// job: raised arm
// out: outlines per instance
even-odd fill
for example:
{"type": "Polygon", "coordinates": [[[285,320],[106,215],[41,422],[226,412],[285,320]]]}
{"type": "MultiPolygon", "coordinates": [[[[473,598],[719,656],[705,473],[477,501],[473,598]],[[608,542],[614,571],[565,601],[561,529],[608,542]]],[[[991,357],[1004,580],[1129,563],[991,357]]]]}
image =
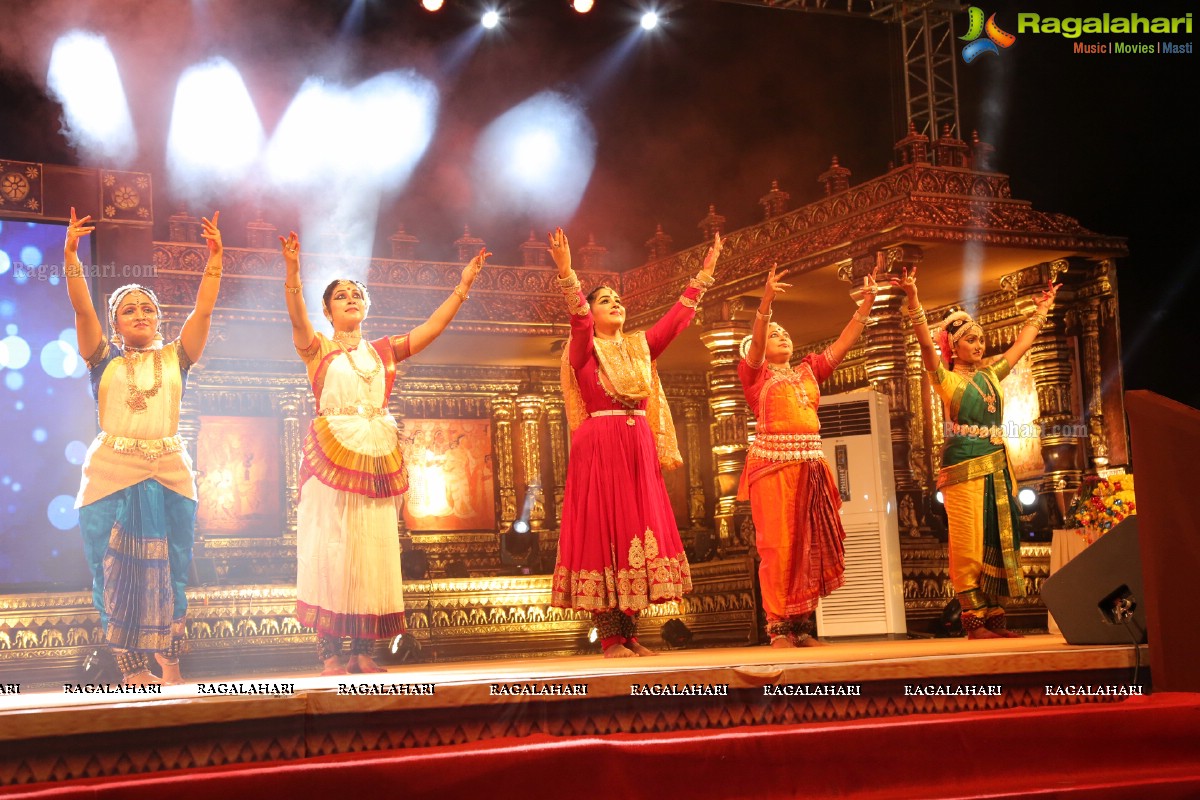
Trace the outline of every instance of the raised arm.
{"type": "Polygon", "coordinates": [[[287,237],[279,236],[285,267],[284,288],[287,308],[292,327],[293,344],[299,350],[304,350],[312,344],[315,332],[308,315],[303,295],[300,277],[299,252],[300,247],[297,234],[292,230],[287,237]]]}
{"type": "Polygon", "coordinates": [[[1057,292],[1061,285],[1050,282],[1037,301],[1035,311],[1024,324],[1012,346],[1004,353],[1004,357],[1010,367],[1015,366],[1017,362],[1027,351],[1031,346],[1047,321],[1049,312],[1053,305],[1057,292]]]}
{"type": "Polygon", "coordinates": [[[784,293],[785,289],[790,288],[791,284],[781,283],[780,279],[787,273],[777,274],[777,264],[773,264],[768,274],[763,296],[756,314],[752,330],[751,343],[747,353],[746,360],[751,367],[760,368],[764,360],[767,336],[772,316],[772,303],[775,296],[784,293]]]}
{"type": "Polygon", "coordinates": [[[183,324],[180,335],[180,342],[189,360],[194,363],[199,360],[205,347],[210,328],[212,315],[218,295],[223,267],[223,245],[218,225],[219,221],[219,211],[215,211],[212,219],[202,218],[202,236],[207,240],[209,256],[201,281],[195,306],[183,324]]]}
{"type": "Polygon", "coordinates": [[[870,317],[870,312],[878,291],[878,285],[875,279],[879,269],[878,262],[874,270],[863,279],[862,298],[858,307],[837,339],[829,348],[829,356],[832,361],[831,366],[835,366],[842,361],[851,348],[861,336],[870,317]]]}
{"type": "Polygon", "coordinates": [[[724,243],[719,233],[716,233],[712,244],[707,252],[701,269],[689,283],[675,305],[657,322],[646,331],[647,341],[652,359],[656,359],[674,339],[684,330],[694,317],[696,309],[706,290],[715,283],[714,274],[724,243]]]}
{"type": "Polygon", "coordinates": [[[905,268],[902,278],[891,280],[892,285],[899,287],[906,295],[905,311],[912,321],[915,335],[921,351],[923,367],[929,372],[935,372],[939,363],[939,359],[927,322],[926,314],[918,299],[917,280],[916,282],[917,268],[915,265],[910,272],[905,268]]]}
{"type": "Polygon", "coordinates": [[[408,338],[410,353],[414,355],[424,349],[442,333],[468,298],[470,289],[486,259],[493,254],[482,247],[479,252],[463,269],[460,281],[451,294],[430,316],[426,321],[412,330],[408,338]]]}
{"type": "Polygon", "coordinates": [[[590,356],[594,347],[593,340],[594,321],[584,295],[577,275],[572,268],[572,261],[568,238],[562,228],[558,227],[554,232],[548,235],[551,256],[558,270],[557,284],[564,297],[570,312],[571,335],[568,355],[569,363],[576,369],[580,368],[590,356]]]}
{"type": "Polygon", "coordinates": [[[103,329],[89,294],[82,263],[77,255],[79,239],[93,231],[94,227],[87,224],[91,221],[90,214],[78,220],[74,206],[72,207],[64,247],[64,270],[69,298],[73,309],[79,354],[85,359],[90,359],[98,351],[103,339],[103,329]]]}

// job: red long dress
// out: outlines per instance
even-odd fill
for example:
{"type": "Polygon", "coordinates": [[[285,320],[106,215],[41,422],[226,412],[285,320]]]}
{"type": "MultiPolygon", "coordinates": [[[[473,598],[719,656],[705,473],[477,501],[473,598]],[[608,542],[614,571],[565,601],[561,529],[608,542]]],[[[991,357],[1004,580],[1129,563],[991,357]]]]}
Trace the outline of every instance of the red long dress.
{"type": "MultiPolygon", "coordinates": [[[[589,416],[573,433],[566,482],[557,562],[554,571],[552,601],[553,606],[596,612],[618,609],[627,613],[639,612],[651,604],[676,600],[691,590],[690,569],[678,532],[661,469],[654,436],[646,416],[621,415],[589,416]]],[[[602,382],[600,364],[595,351],[593,318],[580,292],[583,313],[571,314],[572,331],[568,355],[587,413],[631,409],[611,395],[602,382]]],[[[651,360],[656,359],[691,321],[702,290],[690,286],[662,319],[644,333],[651,360]]],[[[642,399],[631,408],[646,410],[647,402],[642,399]]]]}

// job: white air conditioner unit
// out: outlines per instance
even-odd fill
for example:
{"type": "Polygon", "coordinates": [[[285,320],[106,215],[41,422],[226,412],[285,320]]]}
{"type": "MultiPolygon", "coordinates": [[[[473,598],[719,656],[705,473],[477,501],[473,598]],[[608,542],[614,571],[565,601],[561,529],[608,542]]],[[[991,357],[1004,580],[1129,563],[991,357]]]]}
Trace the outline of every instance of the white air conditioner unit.
{"type": "Polygon", "coordinates": [[[820,602],[816,615],[819,635],[833,637],[905,634],[906,625],[888,404],[886,396],[871,389],[821,397],[818,409],[822,447],[842,499],[841,517],[845,532],[845,584],[820,602]]]}

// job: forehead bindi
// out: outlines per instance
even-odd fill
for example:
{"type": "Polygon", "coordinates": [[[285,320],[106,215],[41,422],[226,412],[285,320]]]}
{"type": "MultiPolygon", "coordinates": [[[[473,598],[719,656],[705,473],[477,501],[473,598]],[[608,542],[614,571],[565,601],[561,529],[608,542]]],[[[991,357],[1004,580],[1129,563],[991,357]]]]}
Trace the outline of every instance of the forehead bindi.
{"type": "Polygon", "coordinates": [[[129,311],[140,307],[147,308],[154,310],[154,304],[144,295],[134,293],[126,297],[121,303],[120,308],[123,311],[129,311]]]}

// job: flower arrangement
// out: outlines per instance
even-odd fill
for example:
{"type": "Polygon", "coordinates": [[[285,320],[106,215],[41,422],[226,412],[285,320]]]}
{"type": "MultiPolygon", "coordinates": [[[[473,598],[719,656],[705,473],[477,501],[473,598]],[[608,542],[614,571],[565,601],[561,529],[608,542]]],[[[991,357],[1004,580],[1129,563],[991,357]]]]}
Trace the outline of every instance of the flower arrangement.
{"type": "Polygon", "coordinates": [[[1066,525],[1083,530],[1090,544],[1127,517],[1137,513],[1134,490],[1134,477],[1130,473],[1106,477],[1088,476],[1081,485],[1066,515],[1066,525]]]}

